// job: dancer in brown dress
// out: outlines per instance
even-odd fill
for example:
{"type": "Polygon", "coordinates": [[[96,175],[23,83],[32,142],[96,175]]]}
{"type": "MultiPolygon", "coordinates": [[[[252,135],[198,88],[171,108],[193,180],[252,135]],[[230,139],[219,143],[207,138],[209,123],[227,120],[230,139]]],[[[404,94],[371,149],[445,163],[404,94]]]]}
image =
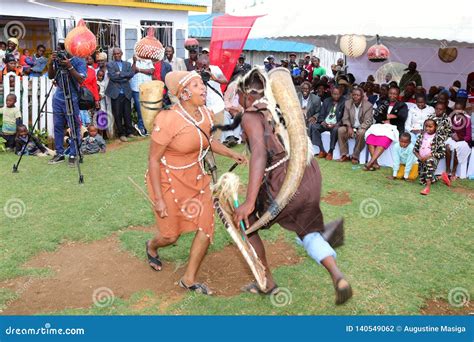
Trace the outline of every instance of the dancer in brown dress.
{"type": "MultiPolygon", "coordinates": [[[[272,201],[277,195],[280,189],[287,171],[288,159],[287,153],[275,134],[269,119],[271,116],[264,93],[265,86],[262,82],[262,78],[257,76],[258,71],[254,70],[240,81],[237,94],[240,104],[245,110],[241,117],[241,123],[245,139],[251,152],[249,180],[246,200],[235,210],[234,219],[236,226],[242,219],[247,228],[256,221],[259,216],[271,207],[272,201]]],[[[342,304],[352,297],[352,288],[337,266],[335,259],[336,253],[326,240],[330,240],[324,231],[329,228],[324,226],[322,213],[320,208],[321,176],[317,162],[313,159],[306,169],[301,183],[295,196],[276,218],[264,228],[269,228],[276,222],[284,228],[296,232],[300,242],[311,257],[326,268],[330,274],[334,284],[336,295],[336,304],[342,304]]],[[[275,293],[278,289],[270,271],[266,258],[264,246],[259,234],[256,232],[249,235],[249,241],[254,248],[258,256],[267,268],[267,286],[270,290],[266,294],[275,293]]],[[[256,284],[252,283],[243,289],[253,293],[261,292],[256,284]]],[[[333,246],[337,247],[337,241],[333,241],[333,246]]],[[[240,118],[236,117],[235,121],[239,122],[240,118]]],[[[337,223],[342,226],[342,221],[337,223]]]]}
{"type": "Polygon", "coordinates": [[[169,91],[181,101],[168,110],[160,112],[154,122],[149,155],[149,167],[146,178],[150,197],[154,204],[157,226],[159,231],[155,238],[147,242],[146,249],[149,263],[153,270],[160,271],[162,264],[156,249],[172,244],[184,233],[197,231],[190,252],[189,262],[185,274],[178,284],[183,288],[205,294],[212,294],[207,285],[196,282],[196,274],[212,240],[214,231],[214,213],[210,186],[211,178],[204,169],[203,159],[210,146],[215,153],[231,158],[241,164],[246,158],[229,149],[216,140],[212,139],[211,132],[213,113],[205,106],[206,96],[206,88],[199,74],[195,72],[178,71],[169,73],[166,77],[166,85],[169,91]]]}

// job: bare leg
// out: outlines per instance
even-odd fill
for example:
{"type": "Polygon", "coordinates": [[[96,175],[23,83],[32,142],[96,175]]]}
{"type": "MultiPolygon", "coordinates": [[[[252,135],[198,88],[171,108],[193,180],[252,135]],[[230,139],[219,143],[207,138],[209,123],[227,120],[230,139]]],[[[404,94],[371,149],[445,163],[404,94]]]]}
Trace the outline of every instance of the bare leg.
{"type": "Polygon", "coordinates": [[[186,286],[191,286],[196,283],[196,275],[203,260],[210,244],[210,240],[203,231],[198,230],[196,234],[191,247],[188,265],[182,280],[186,286]]]}
{"type": "Polygon", "coordinates": [[[446,158],[445,156],[446,164],[446,172],[448,175],[452,174],[451,169],[451,159],[452,155],[451,150],[449,145],[446,145],[446,158]]]}
{"type": "MultiPolygon", "coordinates": [[[[372,146],[373,148],[373,152],[371,152],[371,160],[368,162],[367,167],[369,168],[375,166],[373,165],[378,165],[377,162],[378,159],[385,149],[381,146],[372,146]]],[[[369,150],[370,152],[370,149],[369,150]]]]}
{"type": "Polygon", "coordinates": [[[249,236],[248,239],[250,243],[254,249],[258,257],[266,268],[267,288],[267,289],[271,289],[276,285],[270,270],[266,257],[265,249],[263,243],[263,242],[258,233],[256,233],[249,236]]]}
{"type": "Polygon", "coordinates": [[[458,152],[454,151],[454,155],[453,166],[451,176],[451,180],[453,180],[453,181],[457,179],[456,172],[457,172],[458,162],[457,153],[458,152]]]}
{"type": "MultiPolygon", "coordinates": [[[[148,246],[148,253],[153,257],[157,257],[158,254],[157,249],[163,247],[165,247],[174,243],[179,238],[177,237],[164,237],[158,234],[153,239],[149,241],[148,246]]],[[[160,269],[162,268],[155,264],[151,263],[149,265],[157,270],[162,270],[160,269]]]]}
{"type": "Polygon", "coordinates": [[[336,306],[344,303],[352,297],[352,290],[350,285],[348,281],[344,277],[342,273],[339,269],[333,256],[328,256],[320,262],[327,270],[330,274],[335,288],[336,296],[336,306]]]}

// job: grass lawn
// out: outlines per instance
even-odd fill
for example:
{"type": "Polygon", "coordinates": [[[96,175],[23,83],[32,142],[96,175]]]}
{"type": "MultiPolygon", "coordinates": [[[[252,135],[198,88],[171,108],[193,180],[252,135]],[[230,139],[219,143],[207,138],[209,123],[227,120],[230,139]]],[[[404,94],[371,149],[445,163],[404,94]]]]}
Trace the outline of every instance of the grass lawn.
{"type": "MultiPolygon", "coordinates": [[[[282,307],[274,306],[268,298],[246,294],[230,297],[207,297],[188,294],[179,301],[160,309],[160,299],[146,288],[127,299],[117,299],[113,305],[103,308],[92,307],[88,309],[67,310],[59,313],[76,314],[292,314],[418,314],[425,301],[434,298],[447,298],[451,288],[462,287],[474,295],[473,276],[473,262],[474,182],[466,180],[458,181],[451,189],[439,183],[434,185],[430,196],[421,197],[419,184],[387,180],[390,170],[385,168],[377,172],[365,172],[349,163],[342,164],[323,160],[320,164],[323,176],[323,195],[330,191],[347,192],[352,202],[340,207],[321,203],[326,221],[342,216],[346,219],[346,244],[338,250],[338,264],[353,285],[355,298],[342,307],[334,307],[333,289],[326,271],[305,255],[304,250],[294,244],[294,236],[277,226],[263,234],[266,239],[285,238],[304,258],[301,263],[276,269],[274,275],[280,287],[287,288],[291,294],[291,304],[282,307]],[[138,307],[134,304],[147,298],[148,305],[138,307]],[[467,193],[455,192],[455,188],[463,188],[467,193]]],[[[42,251],[53,251],[66,241],[92,241],[105,238],[118,230],[122,248],[144,260],[143,241],[151,233],[123,229],[129,226],[153,225],[154,218],[147,202],[130,181],[129,176],[142,187],[147,161],[148,141],[137,141],[103,155],[88,156],[82,167],[86,183],[80,186],[77,181],[77,171],[64,164],[50,166],[45,159],[28,157],[23,160],[18,174],[11,174],[11,167],[17,158],[11,154],[0,153],[0,270],[0,281],[26,275],[45,277],[52,276],[50,271],[43,269],[25,269],[20,266],[42,251]]],[[[165,261],[185,262],[193,235],[183,236],[180,247],[161,251],[165,261]]],[[[219,223],[211,251],[220,250],[231,241],[219,223]]],[[[0,289],[0,306],[13,296],[10,290],[0,289]]],[[[233,162],[218,158],[219,170],[227,170],[233,162]]],[[[248,177],[244,167],[237,167],[244,183],[248,177]]]]}

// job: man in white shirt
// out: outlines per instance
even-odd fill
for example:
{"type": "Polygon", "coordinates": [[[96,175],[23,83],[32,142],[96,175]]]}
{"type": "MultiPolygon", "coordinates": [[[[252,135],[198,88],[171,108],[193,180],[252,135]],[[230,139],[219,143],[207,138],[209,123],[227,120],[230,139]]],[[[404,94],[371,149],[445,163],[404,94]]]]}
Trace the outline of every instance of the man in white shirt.
{"type": "Polygon", "coordinates": [[[186,71],[187,69],[183,59],[174,56],[175,51],[173,47],[171,46],[167,46],[165,50],[165,61],[169,63],[172,67],[172,71],[186,71]]]}
{"type": "Polygon", "coordinates": [[[132,65],[132,69],[136,74],[130,79],[130,85],[135,108],[137,113],[138,121],[134,126],[134,127],[141,136],[148,135],[144,125],[141,112],[139,97],[139,87],[141,84],[152,80],[152,75],[154,71],[154,67],[151,60],[141,59],[134,55],[129,61],[132,65]]]}
{"type": "MultiPolygon", "coordinates": [[[[206,106],[213,111],[215,115],[214,120],[214,124],[222,124],[224,120],[224,113],[225,105],[223,95],[221,89],[221,84],[227,84],[228,82],[222,71],[218,66],[210,65],[209,57],[206,55],[202,55],[197,59],[196,72],[200,73],[207,88],[206,106]]],[[[218,130],[214,135],[214,139],[220,139],[221,134],[218,130]]]]}

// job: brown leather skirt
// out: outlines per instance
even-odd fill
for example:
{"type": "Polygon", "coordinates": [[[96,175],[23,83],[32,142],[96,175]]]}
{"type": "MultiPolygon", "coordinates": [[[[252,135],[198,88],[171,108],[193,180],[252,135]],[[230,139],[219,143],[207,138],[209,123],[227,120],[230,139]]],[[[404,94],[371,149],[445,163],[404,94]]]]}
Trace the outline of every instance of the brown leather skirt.
{"type": "MultiPolygon", "coordinates": [[[[293,231],[302,239],[306,234],[314,232],[322,232],[324,229],[323,215],[320,208],[321,186],[321,173],[317,161],[313,159],[311,163],[307,166],[301,183],[295,195],[289,203],[275,219],[263,228],[270,228],[274,223],[278,223],[284,228],[288,230],[293,231]]],[[[265,177],[257,198],[256,209],[249,217],[249,223],[252,224],[269,208],[273,199],[277,196],[285,177],[288,165],[288,161],[268,173],[265,177]]]]}

